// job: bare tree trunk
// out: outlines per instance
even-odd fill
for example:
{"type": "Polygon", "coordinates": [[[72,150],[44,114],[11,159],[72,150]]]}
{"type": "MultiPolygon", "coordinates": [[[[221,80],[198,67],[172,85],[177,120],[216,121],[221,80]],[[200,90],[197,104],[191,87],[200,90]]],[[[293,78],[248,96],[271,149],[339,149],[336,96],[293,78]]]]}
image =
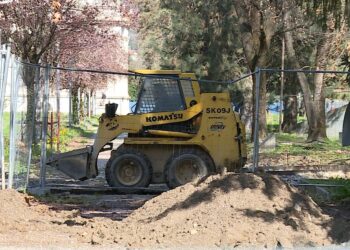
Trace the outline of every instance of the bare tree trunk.
{"type": "Polygon", "coordinates": [[[83,88],[79,93],[80,102],[79,103],[79,120],[82,121],[80,120],[84,119],[85,115],[85,99],[87,99],[83,97],[85,97],[85,94],[83,88]]]}
{"type": "MultiPolygon", "coordinates": [[[[269,18],[275,14],[273,9],[266,6],[251,5],[250,2],[240,1],[234,1],[237,18],[239,21],[241,33],[241,40],[246,60],[251,71],[255,71],[256,67],[263,68],[267,68],[268,66],[269,50],[272,38],[275,33],[277,25],[277,22],[269,18]]],[[[262,73],[260,81],[260,91],[259,122],[259,137],[262,138],[266,137],[267,133],[266,120],[266,106],[267,102],[266,93],[266,84],[267,80],[266,73],[262,73]]],[[[256,80],[253,76],[254,87],[253,85],[253,103],[255,103],[255,86],[256,80]]],[[[253,105],[253,117],[255,117],[255,105],[253,105]]],[[[253,119],[252,128],[255,126],[253,119]]],[[[253,132],[250,136],[253,137],[253,132]]]]}
{"type": "Polygon", "coordinates": [[[289,133],[295,130],[297,126],[297,110],[298,112],[297,97],[295,96],[284,97],[284,102],[283,119],[282,128],[283,132],[288,133],[289,133]]]}
{"type": "MultiPolygon", "coordinates": [[[[303,97],[305,108],[307,118],[309,127],[308,133],[308,137],[307,141],[309,142],[321,140],[325,140],[326,136],[325,107],[324,87],[323,80],[323,74],[315,74],[314,79],[315,90],[313,95],[307,78],[305,74],[301,72],[297,73],[299,82],[303,92],[303,97]]],[[[287,31],[285,34],[286,45],[288,56],[294,68],[300,69],[301,67],[297,58],[293,43],[294,41],[291,31],[287,31]]],[[[325,56],[326,51],[326,39],[322,39],[317,48],[317,54],[316,63],[318,66],[321,64],[322,56],[325,56]]],[[[284,20],[287,30],[292,30],[291,11],[290,9],[285,12],[284,20]]]]}
{"type": "Polygon", "coordinates": [[[325,106],[325,102],[324,89],[323,82],[324,74],[319,73],[315,75],[314,80],[315,89],[313,105],[314,105],[315,119],[314,127],[310,127],[308,133],[308,141],[314,141],[318,140],[321,141],[327,138],[326,131],[326,125],[325,106]]]}
{"type": "MultiPolygon", "coordinates": [[[[27,93],[27,97],[26,99],[27,103],[26,124],[26,142],[30,142],[32,138],[28,138],[31,136],[36,137],[35,128],[34,130],[33,130],[33,125],[34,127],[36,119],[34,119],[34,124],[32,124],[33,122],[33,116],[36,117],[36,108],[34,105],[34,101],[37,96],[37,93],[35,93],[35,68],[30,67],[28,66],[24,66],[22,75],[26,88],[27,93]],[[32,129],[34,133],[35,134],[31,133],[32,129]]],[[[33,142],[35,143],[37,142],[34,138],[33,142]]]]}
{"type": "Polygon", "coordinates": [[[296,75],[287,74],[285,80],[286,80],[284,86],[283,111],[283,121],[281,125],[282,131],[286,133],[290,133],[296,130],[297,126],[298,106],[298,101],[297,97],[298,91],[297,84],[298,86],[298,81],[295,76],[296,75]]]}
{"type": "MultiPolygon", "coordinates": [[[[266,95],[266,85],[267,81],[265,72],[262,72],[261,75],[259,93],[260,91],[259,107],[259,111],[258,109],[259,115],[259,138],[264,138],[267,136],[266,117],[267,98],[266,95]]],[[[253,80],[253,94],[252,99],[253,97],[252,103],[254,104],[255,103],[256,97],[256,91],[255,93],[256,85],[256,79],[254,75],[253,80]]],[[[256,110],[255,109],[255,105],[254,105],[253,106],[253,112],[251,140],[253,140],[253,133],[255,125],[255,118],[254,120],[256,110]]]]}
{"type": "Polygon", "coordinates": [[[37,144],[36,135],[36,128],[35,130],[36,122],[36,107],[34,106],[35,100],[37,97],[37,93],[34,92],[34,84],[28,84],[30,85],[26,85],[27,93],[27,105],[26,124],[26,137],[27,135],[26,141],[28,142],[32,139],[33,143],[37,144]],[[30,138],[29,137],[31,134],[33,138],[30,138]],[[30,130],[34,131],[33,132],[32,134],[30,130]],[[33,118],[34,116],[34,120],[33,122],[33,118]],[[34,123],[34,124],[31,123],[35,122],[34,123]]]}
{"type": "Polygon", "coordinates": [[[76,88],[73,88],[72,91],[72,123],[76,125],[79,124],[79,109],[78,104],[79,106],[78,96],[78,92],[76,88]]]}

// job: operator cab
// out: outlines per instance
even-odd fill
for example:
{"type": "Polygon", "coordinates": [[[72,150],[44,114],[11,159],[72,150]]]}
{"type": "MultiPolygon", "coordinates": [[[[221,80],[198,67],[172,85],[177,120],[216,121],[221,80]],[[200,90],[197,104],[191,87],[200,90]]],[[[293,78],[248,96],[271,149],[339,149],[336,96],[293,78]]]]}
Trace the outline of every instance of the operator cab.
{"type": "Polygon", "coordinates": [[[168,76],[166,78],[158,76],[150,77],[141,77],[141,87],[137,104],[135,109],[136,113],[147,113],[168,112],[172,111],[185,110],[186,106],[181,89],[179,85],[179,81],[177,76],[168,76]]]}
{"type": "Polygon", "coordinates": [[[195,105],[198,101],[196,97],[199,95],[199,90],[196,92],[196,84],[198,85],[193,74],[183,74],[179,71],[173,70],[137,70],[139,71],[132,71],[137,74],[142,74],[140,81],[140,89],[134,113],[137,114],[178,111],[180,110],[184,110],[189,107],[195,105]]]}

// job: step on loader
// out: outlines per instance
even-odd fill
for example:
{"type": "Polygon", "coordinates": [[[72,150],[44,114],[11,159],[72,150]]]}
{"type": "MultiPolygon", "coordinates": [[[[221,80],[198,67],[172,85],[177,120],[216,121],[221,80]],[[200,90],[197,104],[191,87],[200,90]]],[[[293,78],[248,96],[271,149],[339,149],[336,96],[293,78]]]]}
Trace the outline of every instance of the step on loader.
{"type": "Polygon", "coordinates": [[[176,187],[205,176],[226,171],[238,171],[245,163],[247,156],[245,128],[238,115],[233,109],[228,90],[215,90],[216,84],[212,83],[206,87],[199,83],[193,73],[183,73],[173,70],[139,70],[133,72],[141,76],[140,89],[137,102],[132,113],[125,115],[116,115],[118,104],[107,104],[105,112],[99,119],[99,125],[94,145],[57,155],[47,164],[55,166],[72,178],[83,180],[96,177],[98,173],[97,164],[99,153],[111,149],[111,156],[106,165],[105,172],[105,178],[110,186],[134,188],[146,187],[152,183],[165,183],[171,188],[176,187]],[[127,134],[123,144],[114,150],[112,141],[122,134],[127,134]]]}

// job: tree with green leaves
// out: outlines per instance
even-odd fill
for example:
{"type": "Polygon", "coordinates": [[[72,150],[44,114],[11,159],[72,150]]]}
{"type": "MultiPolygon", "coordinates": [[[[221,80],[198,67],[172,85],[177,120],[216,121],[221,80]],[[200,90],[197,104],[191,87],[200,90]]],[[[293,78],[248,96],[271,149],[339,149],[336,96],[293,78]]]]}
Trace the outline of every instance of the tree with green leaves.
{"type": "MultiPolygon", "coordinates": [[[[161,2],[157,1],[141,0],[140,30],[141,36],[145,37],[144,52],[146,60],[150,62],[150,55],[157,54],[151,59],[163,68],[177,68],[183,71],[192,71],[201,77],[214,80],[221,80],[234,79],[248,68],[252,73],[257,67],[265,68],[269,65],[270,49],[270,44],[279,24],[276,18],[270,16],[278,17],[278,8],[272,5],[267,1],[257,1],[253,0],[245,2],[237,1],[203,1],[199,0],[190,2],[182,0],[161,2]]],[[[266,137],[266,76],[262,75],[260,92],[260,137],[266,137]]],[[[148,66],[155,66],[151,62],[148,66]]]]}
{"type": "MultiPolygon", "coordinates": [[[[237,24],[239,28],[238,36],[241,42],[248,68],[252,72],[259,68],[268,68],[272,66],[275,66],[271,60],[273,52],[272,47],[271,49],[272,42],[277,32],[282,26],[281,17],[281,4],[277,1],[254,0],[242,1],[236,0],[238,1],[233,1],[236,16],[238,20],[237,24]]],[[[267,133],[266,119],[267,97],[267,74],[262,72],[260,80],[259,98],[260,100],[259,110],[257,111],[253,108],[253,115],[254,117],[256,112],[259,112],[259,132],[260,138],[266,137],[267,133]]],[[[256,80],[254,74],[253,79],[253,103],[255,103],[256,95],[255,88],[256,80]]]]}
{"type": "Polygon", "coordinates": [[[235,19],[233,6],[229,0],[212,2],[202,1],[195,1],[189,2],[184,0],[172,1],[162,1],[138,0],[140,10],[139,31],[140,37],[143,42],[141,45],[145,64],[148,68],[155,67],[160,67],[166,69],[172,69],[177,68],[183,71],[191,71],[204,78],[220,80],[231,79],[235,76],[239,75],[241,69],[238,58],[242,55],[243,50],[237,50],[240,46],[235,36],[234,29],[235,19]]]}
{"type": "MultiPolygon", "coordinates": [[[[176,68],[186,71],[194,71],[198,76],[214,79],[231,79],[243,72],[246,67],[252,72],[257,68],[265,68],[280,67],[280,59],[276,60],[277,56],[281,56],[281,41],[284,36],[286,43],[288,67],[299,69],[307,67],[314,69],[325,69],[330,65],[330,59],[336,60],[334,45],[339,37],[333,34],[341,27],[347,27],[347,17],[349,13],[348,2],[344,0],[330,1],[299,1],[295,0],[281,1],[252,0],[244,1],[186,1],[182,0],[170,1],[137,0],[140,2],[140,33],[144,42],[143,49],[149,67],[176,68]]],[[[285,107],[291,108],[285,110],[284,128],[288,131],[294,130],[296,123],[296,98],[299,88],[296,84],[298,82],[303,95],[309,126],[308,141],[321,140],[326,137],[325,128],[325,97],[324,88],[327,78],[322,74],[317,74],[312,78],[302,73],[298,73],[297,77],[287,76],[287,94],[294,97],[285,100],[285,107]],[[293,121],[288,124],[287,118],[293,121]]],[[[260,80],[260,97],[259,117],[260,136],[264,138],[267,132],[266,127],[267,86],[268,76],[263,73],[260,80]]],[[[255,86],[253,92],[253,103],[255,99],[255,86]]],[[[253,76],[254,86],[256,80],[253,76]]],[[[278,88],[276,83],[274,89],[278,88]]]]}
{"type": "MultiPolygon", "coordinates": [[[[336,36],[336,32],[340,29],[346,26],[348,3],[347,1],[296,1],[290,0],[286,2],[284,18],[285,29],[284,33],[288,58],[293,68],[300,69],[326,70],[333,56],[338,56],[331,53],[334,48],[334,42],[340,38],[336,36]],[[312,38],[307,40],[312,42],[312,48],[310,48],[310,57],[306,64],[302,62],[300,54],[298,54],[297,45],[301,39],[303,34],[311,33],[312,31],[312,38]]],[[[305,109],[309,127],[307,141],[322,141],[327,138],[326,131],[325,96],[325,74],[321,73],[315,74],[311,77],[302,72],[298,72],[297,77],[302,90],[305,109]]]]}

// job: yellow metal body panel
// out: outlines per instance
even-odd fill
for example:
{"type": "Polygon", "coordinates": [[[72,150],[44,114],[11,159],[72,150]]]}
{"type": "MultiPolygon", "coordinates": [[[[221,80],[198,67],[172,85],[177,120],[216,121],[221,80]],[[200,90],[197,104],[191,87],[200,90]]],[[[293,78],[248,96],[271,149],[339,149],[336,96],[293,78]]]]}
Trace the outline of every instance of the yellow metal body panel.
{"type": "Polygon", "coordinates": [[[240,124],[241,129],[243,128],[242,135],[245,136],[245,132],[244,127],[239,118],[233,111],[231,105],[230,97],[228,93],[206,93],[201,95],[200,106],[202,107],[200,128],[196,135],[187,140],[181,139],[181,140],[170,138],[142,138],[134,137],[125,139],[125,144],[153,144],[176,145],[197,145],[206,151],[212,158],[218,170],[222,168],[226,168],[229,170],[235,170],[236,166],[240,162],[241,157],[246,158],[247,156],[246,146],[243,138],[240,146],[238,137],[237,124],[240,124]]]}
{"type": "Polygon", "coordinates": [[[189,108],[185,110],[176,111],[172,112],[164,112],[152,113],[142,114],[140,115],[141,123],[144,126],[160,125],[172,123],[176,123],[186,121],[201,113],[203,109],[202,104],[200,103],[196,105],[189,108]]]}
{"type": "Polygon", "coordinates": [[[137,74],[152,75],[177,75],[181,74],[181,71],[177,70],[155,70],[144,69],[140,70],[135,70],[129,71],[137,74]]]}
{"type": "Polygon", "coordinates": [[[175,123],[189,120],[196,116],[201,116],[201,121],[198,133],[191,138],[186,138],[181,136],[174,138],[172,132],[167,136],[166,131],[163,131],[162,138],[142,137],[131,137],[125,139],[125,144],[138,144],[142,145],[153,144],[176,145],[197,145],[207,152],[212,158],[218,171],[226,167],[230,171],[234,171],[242,157],[246,157],[246,151],[244,142],[240,147],[238,135],[237,124],[241,124],[240,120],[232,110],[229,93],[206,93],[201,95],[200,103],[184,111],[176,112],[168,112],[133,115],[117,116],[113,118],[101,117],[98,131],[93,148],[92,158],[93,162],[91,167],[92,175],[96,175],[96,171],[93,171],[92,166],[95,166],[99,151],[103,148],[105,144],[111,141],[122,133],[138,134],[149,126],[154,125],[175,123]]]}
{"type": "Polygon", "coordinates": [[[192,134],[182,132],[178,132],[163,130],[154,130],[150,129],[152,130],[147,130],[148,133],[152,135],[162,136],[169,137],[191,138],[195,136],[192,134]]]}

